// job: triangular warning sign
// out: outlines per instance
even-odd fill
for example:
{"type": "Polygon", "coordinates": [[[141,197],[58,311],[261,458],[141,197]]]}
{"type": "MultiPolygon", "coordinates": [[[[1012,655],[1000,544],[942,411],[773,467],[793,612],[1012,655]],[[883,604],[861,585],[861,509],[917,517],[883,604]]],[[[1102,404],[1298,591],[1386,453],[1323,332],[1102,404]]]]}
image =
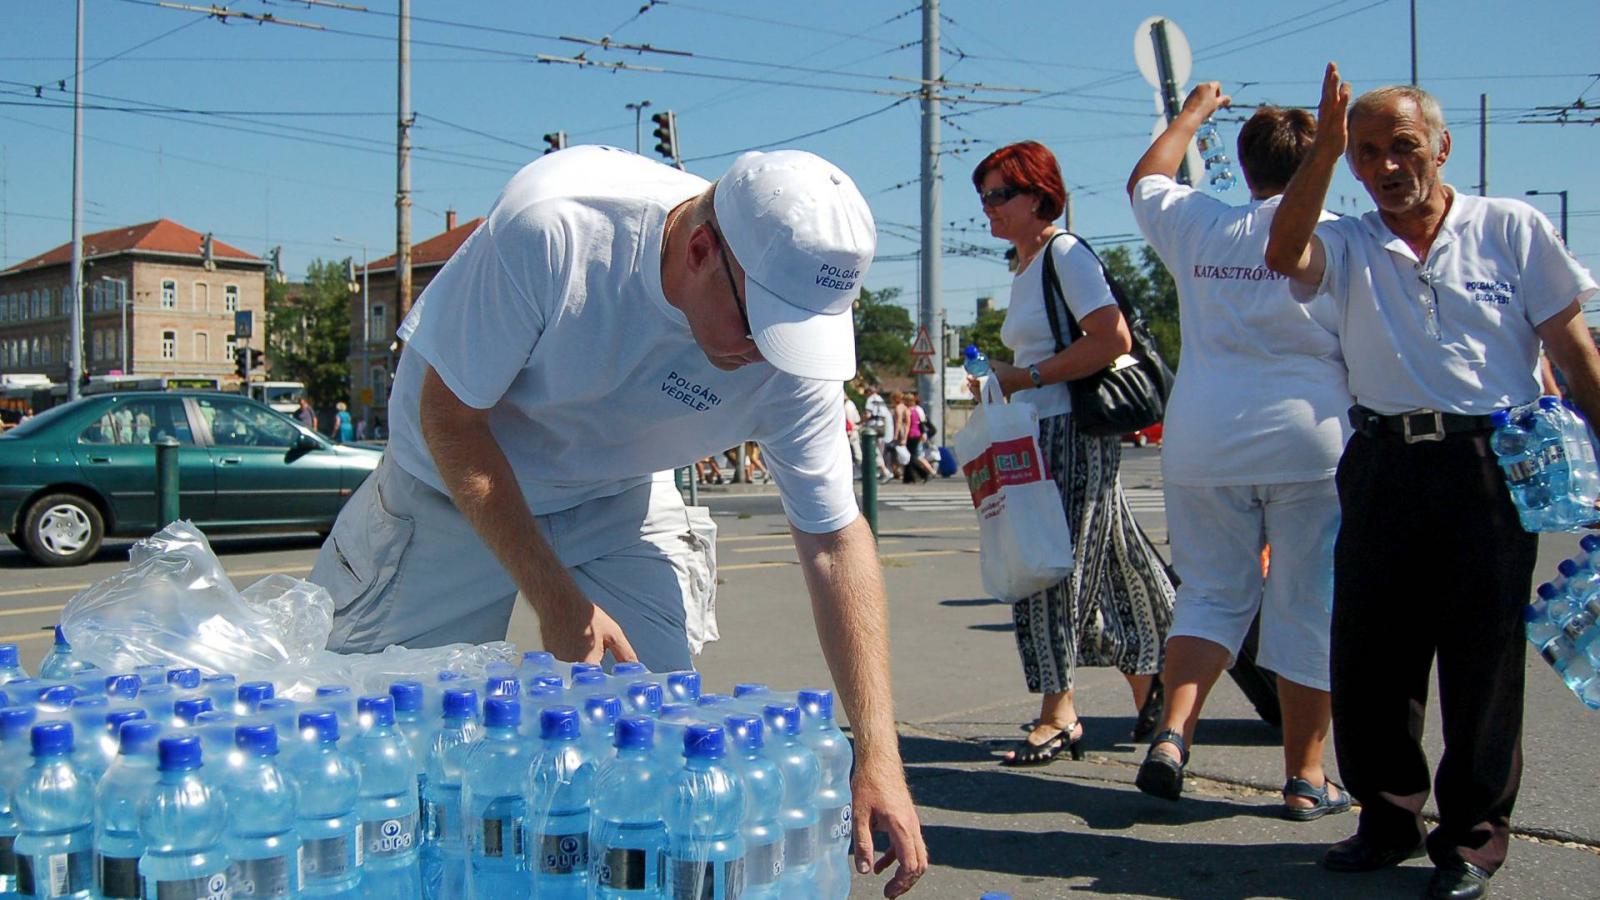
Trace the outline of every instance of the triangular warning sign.
{"type": "Polygon", "coordinates": [[[936,352],[926,327],[919,327],[917,335],[911,350],[911,354],[919,356],[933,356],[936,352]]]}
{"type": "Polygon", "coordinates": [[[914,358],[909,374],[916,375],[934,375],[936,370],[931,357],[924,355],[917,355],[914,358]]]}

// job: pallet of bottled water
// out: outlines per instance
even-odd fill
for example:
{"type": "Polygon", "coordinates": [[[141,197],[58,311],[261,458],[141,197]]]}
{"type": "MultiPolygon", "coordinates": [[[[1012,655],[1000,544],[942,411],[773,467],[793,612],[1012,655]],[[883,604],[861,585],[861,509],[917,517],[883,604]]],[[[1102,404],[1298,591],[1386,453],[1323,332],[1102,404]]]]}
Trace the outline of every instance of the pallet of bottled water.
{"type": "Polygon", "coordinates": [[[193,898],[332,896],[370,898],[694,898],[845,898],[850,884],[852,747],[835,723],[833,695],[825,689],[778,693],[760,684],[738,684],[729,695],[702,693],[698,672],[652,673],[637,664],[559,666],[548,653],[524,653],[520,665],[492,662],[483,673],[427,672],[362,697],[347,685],[324,684],[304,703],[278,697],[273,683],[156,665],[114,675],[76,659],[61,635],[36,679],[20,670],[15,644],[0,645],[0,897],[193,898]]]}
{"type": "Polygon", "coordinates": [[[1524,529],[1530,532],[1573,531],[1600,521],[1596,501],[1600,494],[1600,471],[1597,467],[1592,431],[1571,404],[1547,395],[1535,403],[1497,411],[1490,416],[1494,430],[1490,440],[1524,529]]]}
{"type": "Polygon", "coordinates": [[[1580,539],[1578,556],[1560,562],[1555,579],[1538,585],[1535,597],[1524,610],[1526,634],[1530,642],[1576,696],[1591,709],[1600,709],[1600,567],[1600,536],[1589,534],[1580,539]]]}

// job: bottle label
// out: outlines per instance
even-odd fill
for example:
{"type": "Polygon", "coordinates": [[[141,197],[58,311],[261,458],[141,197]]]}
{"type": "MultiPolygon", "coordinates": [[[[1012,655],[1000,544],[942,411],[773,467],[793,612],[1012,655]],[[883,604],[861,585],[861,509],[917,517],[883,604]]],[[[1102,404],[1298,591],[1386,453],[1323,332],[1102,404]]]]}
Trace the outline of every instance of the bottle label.
{"type": "Polygon", "coordinates": [[[14,850],[15,836],[0,836],[0,891],[8,891],[14,888],[13,882],[17,872],[17,860],[14,850]]]}
{"type": "Polygon", "coordinates": [[[783,840],[777,840],[762,844],[749,846],[744,867],[747,885],[766,885],[778,881],[783,874],[785,863],[784,853],[785,849],[783,840]]]}
{"type": "Polygon", "coordinates": [[[1532,478],[1539,473],[1542,467],[1538,459],[1531,456],[1505,465],[1503,467],[1509,481],[1514,484],[1520,484],[1532,478]]]}
{"type": "Polygon", "coordinates": [[[417,817],[414,813],[405,816],[381,820],[364,822],[361,826],[362,840],[366,855],[383,858],[403,854],[412,850],[417,846],[417,817]]]}
{"type": "Polygon", "coordinates": [[[787,830],[784,837],[784,862],[789,869],[796,869],[810,864],[814,861],[816,853],[818,824],[787,830]]]}
{"type": "Polygon", "coordinates": [[[323,881],[342,877],[358,864],[352,861],[352,845],[353,839],[351,835],[336,835],[331,837],[305,840],[301,845],[299,881],[303,887],[315,881],[323,881]]]}
{"type": "Polygon", "coordinates": [[[671,897],[675,900],[736,900],[743,894],[745,881],[743,858],[721,862],[686,860],[673,860],[671,868],[672,886],[671,897]]]}
{"type": "Polygon", "coordinates": [[[523,818],[519,816],[502,818],[486,818],[477,820],[474,831],[479,840],[476,850],[482,857],[496,859],[523,859],[526,855],[523,833],[523,818]]]}
{"type": "Polygon", "coordinates": [[[1561,640],[1552,640],[1541,649],[1540,653],[1547,663],[1553,667],[1557,666],[1565,655],[1562,651],[1566,648],[1561,640]]]}
{"type": "Polygon", "coordinates": [[[75,852],[40,856],[20,855],[16,857],[18,893],[28,897],[41,898],[64,897],[91,890],[93,865],[90,849],[75,852]]]}
{"type": "Polygon", "coordinates": [[[658,861],[651,858],[657,855],[638,848],[610,848],[602,855],[593,857],[592,877],[597,886],[618,890],[644,890],[655,885],[655,880],[652,876],[652,869],[660,866],[658,861]]]}
{"type": "Polygon", "coordinates": [[[823,829],[821,839],[823,846],[842,845],[847,853],[851,836],[852,809],[848,803],[840,806],[818,810],[819,828],[823,829]]]}
{"type": "Polygon", "coordinates": [[[141,898],[141,882],[138,870],[139,857],[120,858],[94,854],[94,871],[97,895],[104,898],[127,898],[133,900],[141,898]]]}
{"type": "Polygon", "coordinates": [[[540,835],[537,861],[538,873],[553,876],[565,876],[583,873],[588,869],[588,833],[555,835],[551,834],[540,835]]]}
{"type": "Polygon", "coordinates": [[[365,859],[365,844],[363,840],[363,830],[362,823],[358,822],[353,827],[352,841],[355,859],[355,866],[358,870],[364,865],[365,859]]]}
{"type": "Polygon", "coordinates": [[[1565,461],[1566,455],[1564,447],[1558,443],[1552,443],[1546,445],[1543,450],[1543,459],[1546,466],[1563,463],[1565,461]]]}
{"type": "Polygon", "coordinates": [[[226,872],[220,872],[208,876],[186,879],[166,881],[152,881],[154,890],[147,893],[148,900],[229,900],[232,896],[226,872]]]}
{"type": "Polygon", "coordinates": [[[291,897],[296,889],[295,876],[299,867],[298,854],[294,861],[287,855],[254,859],[234,860],[229,869],[228,878],[233,894],[239,897],[270,898],[291,897]]]}
{"type": "Polygon", "coordinates": [[[435,843],[452,838],[447,821],[448,817],[445,805],[436,802],[426,801],[423,804],[421,827],[424,843],[435,843]]]}

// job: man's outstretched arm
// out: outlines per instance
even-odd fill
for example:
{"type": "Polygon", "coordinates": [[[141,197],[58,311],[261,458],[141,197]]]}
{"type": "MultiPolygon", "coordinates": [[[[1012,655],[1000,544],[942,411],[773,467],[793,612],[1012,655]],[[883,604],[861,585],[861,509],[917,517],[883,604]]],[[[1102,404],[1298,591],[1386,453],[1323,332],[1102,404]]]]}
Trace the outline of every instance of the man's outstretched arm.
{"type": "Polygon", "coordinates": [[[1314,233],[1320,219],[1334,170],[1344,153],[1347,139],[1346,114],[1350,97],[1350,87],[1341,81],[1336,64],[1330,62],[1326,69],[1318,115],[1317,132],[1310,151],[1287,186],[1273,219],[1264,260],[1268,267],[1300,284],[1315,287],[1321,285],[1326,265],[1323,245],[1314,233]]]}

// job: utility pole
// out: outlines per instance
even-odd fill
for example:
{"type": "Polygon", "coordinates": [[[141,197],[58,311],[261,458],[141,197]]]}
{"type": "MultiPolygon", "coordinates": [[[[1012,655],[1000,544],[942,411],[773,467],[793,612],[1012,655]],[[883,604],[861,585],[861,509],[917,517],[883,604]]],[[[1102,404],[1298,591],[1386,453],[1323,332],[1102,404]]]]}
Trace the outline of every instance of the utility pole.
{"type": "Polygon", "coordinates": [[[403,321],[410,309],[412,288],[412,258],[410,234],[411,191],[410,180],[410,130],[413,120],[410,91],[410,0],[399,0],[398,67],[398,157],[396,207],[397,216],[396,227],[396,261],[397,321],[403,321]]]}
{"type": "Polygon", "coordinates": [[[635,112],[636,127],[635,130],[635,150],[636,154],[642,153],[641,129],[642,111],[651,105],[651,101],[648,98],[638,103],[629,103],[625,104],[625,108],[635,112]]]}
{"type": "Polygon", "coordinates": [[[68,398],[73,401],[79,398],[82,372],[83,268],[82,219],[83,213],[82,158],[83,107],[82,102],[84,7],[83,0],[77,0],[76,9],[72,199],[70,297],[70,321],[68,375],[68,398]]]}
{"type": "Polygon", "coordinates": [[[1070,232],[1074,230],[1074,200],[1072,192],[1069,190],[1065,192],[1064,215],[1064,219],[1065,229],[1070,232]]]}
{"type": "MultiPolygon", "coordinates": [[[[1168,22],[1164,19],[1158,19],[1149,26],[1155,50],[1155,54],[1166,121],[1170,125],[1175,119],[1181,108],[1177,94],[1177,77],[1174,69],[1169,40],[1166,28],[1168,22]]],[[[1193,177],[1186,154],[1179,168],[1178,179],[1181,184],[1190,185],[1194,184],[1193,177]]]]}
{"type": "MultiPolygon", "coordinates": [[[[936,330],[942,316],[941,277],[940,174],[940,101],[937,94],[940,75],[939,0],[923,0],[921,158],[921,232],[919,317],[921,326],[931,333],[936,330]]],[[[917,394],[924,400],[931,400],[936,394],[935,375],[918,375],[917,394]]],[[[944,433],[943,405],[934,405],[930,413],[939,432],[944,433]]]]}
{"type": "Polygon", "coordinates": [[[1488,178],[1488,95],[1484,92],[1480,97],[1480,114],[1479,123],[1480,153],[1478,195],[1487,197],[1488,178]]]}
{"type": "Polygon", "coordinates": [[[1419,85],[1418,74],[1417,15],[1416,0],[1410,0],[1410,57],[1411,61],[1410,82],[1413,87],[1419,85]]]}

